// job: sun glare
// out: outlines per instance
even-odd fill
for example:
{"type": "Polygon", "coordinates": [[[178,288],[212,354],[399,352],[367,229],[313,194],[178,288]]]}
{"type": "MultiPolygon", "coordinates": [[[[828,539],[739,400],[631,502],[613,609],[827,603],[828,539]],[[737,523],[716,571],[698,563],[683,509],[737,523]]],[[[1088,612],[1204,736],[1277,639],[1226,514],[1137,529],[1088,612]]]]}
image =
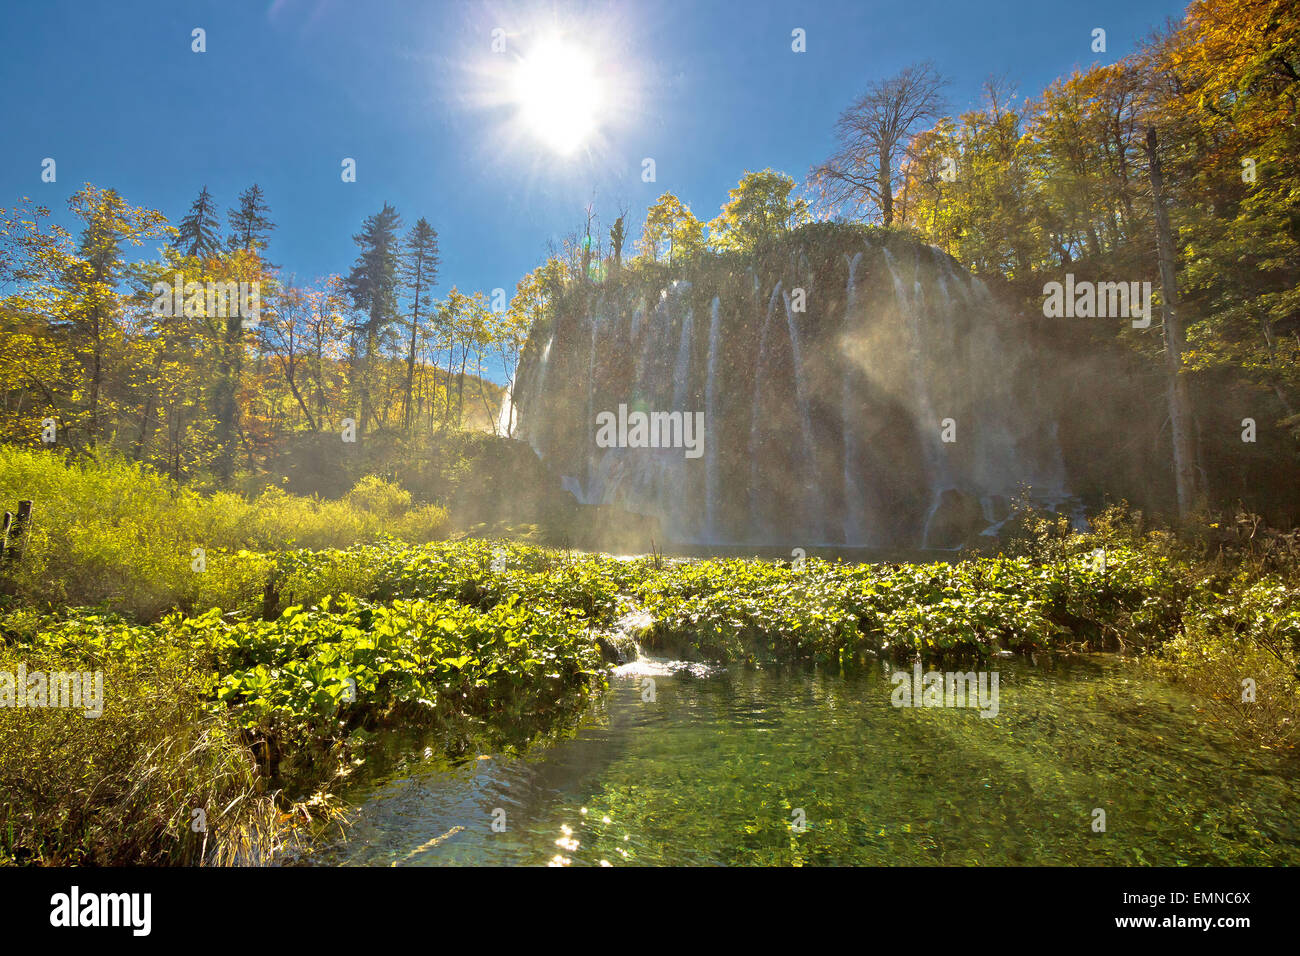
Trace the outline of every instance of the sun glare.
{"type": "Polygon", "coordinates": [[[521,119],[535,136],[557,153],[568,154],[582,146],[596,130],[603,101],[601,83],[591,59],[583,50],[559,36],[552,36],[539,41],[517,65],[513,79],[513,96],[521,119]]]}

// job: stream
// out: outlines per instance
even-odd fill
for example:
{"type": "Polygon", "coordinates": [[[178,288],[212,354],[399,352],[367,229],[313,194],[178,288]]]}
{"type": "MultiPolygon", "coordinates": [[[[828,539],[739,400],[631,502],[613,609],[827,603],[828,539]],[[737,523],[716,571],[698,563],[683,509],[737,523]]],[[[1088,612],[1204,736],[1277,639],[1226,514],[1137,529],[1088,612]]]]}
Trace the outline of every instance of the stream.
{"type": "Polygon", "coordinates": [[[454,763],[429,753],[382,778],[359,783],[345,796],[358,808],[345,840],[317,854],[317,863],[364,865],[1113,865],[1300,864],[1300,826],[1294,813],[1294,762],[1246,749],[1180,690],[1128,661],[1092,656],[1046,662],[998,661],[999,705],[994,718],[967,707],[893,707],[895,664],[848,676],[800,667],[754,670],[645,659],[620,667],[572,734],[534,744],[516,755],[478,754],[454,763]]]}

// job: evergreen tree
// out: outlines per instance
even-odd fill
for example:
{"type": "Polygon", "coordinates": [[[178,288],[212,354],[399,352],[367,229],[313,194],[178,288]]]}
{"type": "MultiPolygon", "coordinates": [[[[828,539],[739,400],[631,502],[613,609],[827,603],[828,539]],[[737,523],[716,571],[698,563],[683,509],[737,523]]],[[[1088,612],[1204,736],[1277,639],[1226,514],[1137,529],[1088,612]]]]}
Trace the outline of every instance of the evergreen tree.
{"type": "Polygon", "coordinates": [[[398,315],[398,299],[397,294],[402,251],[398,231],[402,225],[401,217],[392,205],[385,203],[381,211],[366,218],[362,232],[352,237],[361,251],[343,286],[355,308],[363,312],[366,317],[356,325],[357,348],[353,357],[353,389],[360,392],[362,403],[360,425],[363,431],[370,416],[369,373],[377,346],[390,330],[398,315]]]}
{"type": "Polygon", "coordinates": [[[431,299],[429,293],[436,281],[438,265],[440,261],[438,253],[438,238],[436,230],[422,216],[410,231],[405,240],[404,257],[401,266],[403,279],[410,290],[412,296],[407,376],[403,407],[403,424],[408,430],[411,426],[414,373],[418,338],[422,311],[426,316],[430,310],[431,299]]]}
{"type": "Polygon", "coordinates": [[[178,231],[177,246],[185,255],[193,257],[206,257],[218,251],[220,245],[217,233],[218,217],[214,201],[205,184],[200,194],[191,207],[190,214],[182,220],[178,231]]]}
{"type": "Polygon", "coordinates": [[[264,194],[259,185],[254,184],[240,194],[238,206],[228,212],[228,220],[231,232],[230,241],[231,248],[241,248],[259,252],[267,248],[270,233],[277,227],[269,218],[269,207],[264,200],[264,194]]]}

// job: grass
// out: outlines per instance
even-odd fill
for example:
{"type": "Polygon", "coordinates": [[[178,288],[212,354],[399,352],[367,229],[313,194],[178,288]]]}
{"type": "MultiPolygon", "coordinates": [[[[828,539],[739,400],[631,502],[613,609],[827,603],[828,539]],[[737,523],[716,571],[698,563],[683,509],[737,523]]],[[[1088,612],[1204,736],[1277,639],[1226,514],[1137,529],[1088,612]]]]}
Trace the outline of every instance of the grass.
{"type": "Polygon", "coordinates": [[[413,505],[409,492],[377,478],[363,478],[342,501],[297,497],[272,489],[251,500],[226,491],[203,496],[144,467],[115,457],[67,460],[52,452],[6,448],[0,456],[0,500],[10,509],[22,498],[35,500],[35,518],[22,562],[4,571],[0,591],[18,605],[56,609],[69,606],[105,606],[135,620],[154,621],[173,608],[195,611],[243,604],[265,579],[268,562],[255,554],[293,548],[339,547],[388,535],[413,543],[441,538],[448,526],[447,514],[441,507],[413,505]]]}

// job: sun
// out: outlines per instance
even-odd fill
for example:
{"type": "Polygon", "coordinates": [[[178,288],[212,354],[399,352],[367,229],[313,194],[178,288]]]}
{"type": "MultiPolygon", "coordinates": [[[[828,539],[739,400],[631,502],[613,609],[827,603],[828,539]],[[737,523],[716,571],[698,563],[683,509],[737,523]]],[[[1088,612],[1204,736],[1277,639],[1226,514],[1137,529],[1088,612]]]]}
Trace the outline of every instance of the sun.
{"type": "Polygon", "coordinates": [[[570,154],[587,143],[598,127],[604,100],[602,85],[591,58],[583,49],[557,34],[540,39],[516,65],[512,81],[512,97],[522,121],[539,140],[557,153],[564,155],[570,154]]]}

